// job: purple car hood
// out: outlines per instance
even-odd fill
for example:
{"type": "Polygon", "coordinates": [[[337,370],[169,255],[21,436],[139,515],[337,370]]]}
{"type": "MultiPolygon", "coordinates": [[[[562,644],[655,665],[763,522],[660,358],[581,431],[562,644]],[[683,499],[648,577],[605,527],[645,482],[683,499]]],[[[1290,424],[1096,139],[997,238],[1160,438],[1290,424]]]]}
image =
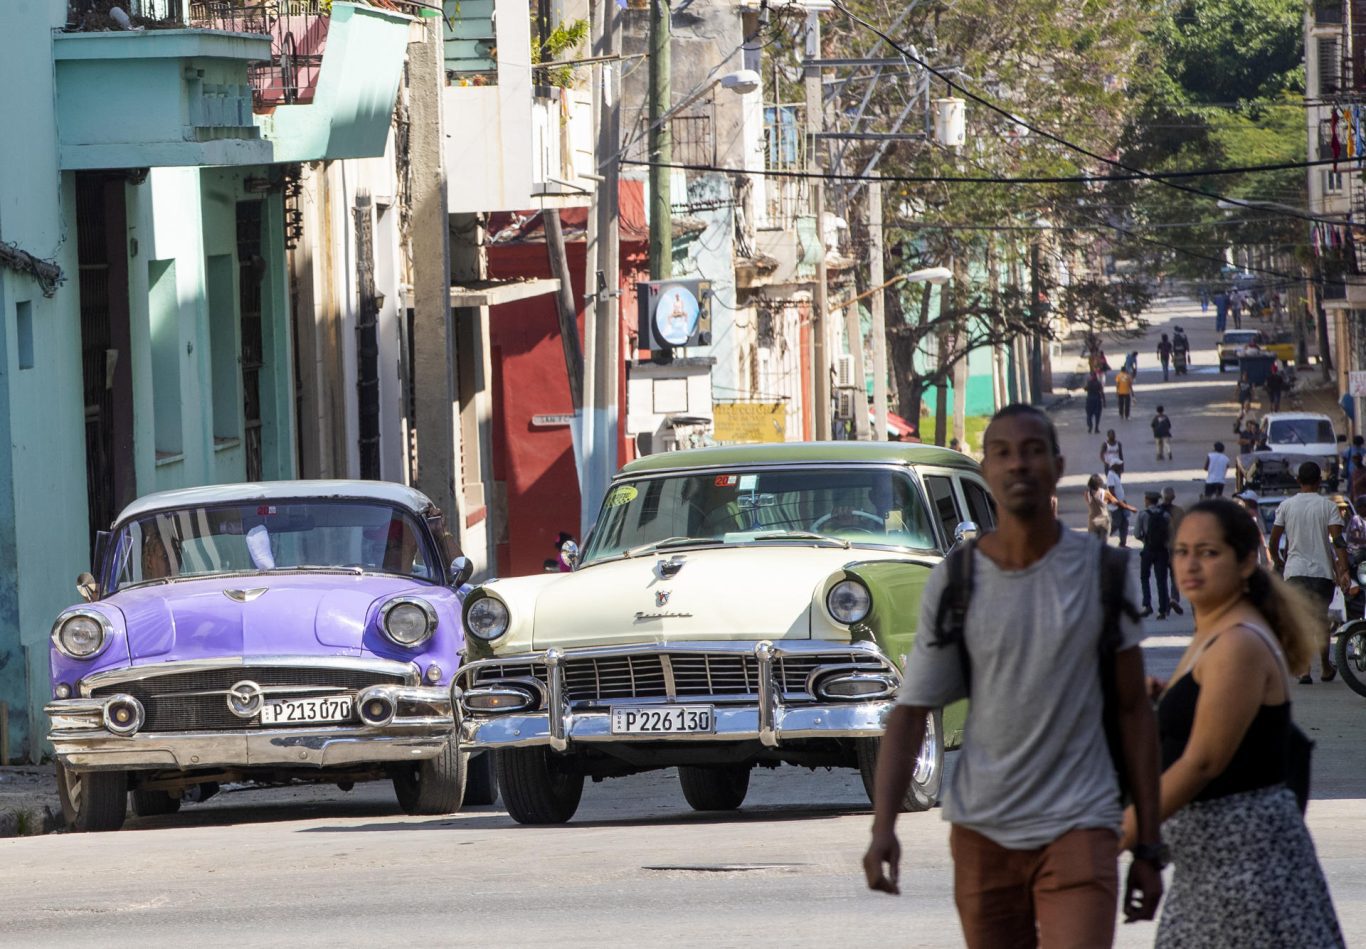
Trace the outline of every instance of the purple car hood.
{"type": "Polygon", "coordinates": [[[117,592],[109,600],[124,613],[131,661],[155,657],[186,659],[235,655],[360,654],[370,608],[375,602],[400,593],[431,589],[425,585],[402,577],[286,574],[211,578],[145,586],[117,592]]]}

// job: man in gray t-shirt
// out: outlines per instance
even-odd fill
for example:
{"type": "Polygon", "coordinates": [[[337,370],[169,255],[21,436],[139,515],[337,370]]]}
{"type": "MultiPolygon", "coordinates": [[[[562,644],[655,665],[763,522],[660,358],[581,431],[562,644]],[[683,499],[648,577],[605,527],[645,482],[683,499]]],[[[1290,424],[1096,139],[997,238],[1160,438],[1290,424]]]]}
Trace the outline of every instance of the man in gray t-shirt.
{"type": "MultiPolygon", "coordinates": [[[[876,779],[873,839],[863,862],[870,888],[896,893],[900,851],[893,828],[932,709],[971,694],[962,752],[944,803],[955,867],[955,899],[969,949],[1025,944],[1107,946],[1113,941],[1118,883],[1116,856],[1121,815],[1118,785],[1103,726],[1100,643],[1105,618],[1100,597],[1101,543],[1091,536],[1069,531],[1052,517],[1050,500],[1063,468],[1053,425],[1041,411],[1015,404],[996,413],[984,436],[983,472],[999,506],[999,529],[981,538],[974,553],[973,583],[962,629],[970,660],[970,689],[956,647],[934,647],[939,600],[949,579],[945,564],[931,572],[922,600],[917,637],[907,663],[898,706],[889,717],[876,779]]],[[[1124,758],[1139,829],[1124,902],[1128,919],[1152,919],[1161,893],[1158,835],[1158,758],[1155,720],[1145,689],[1138,621],[1125,618],[1113,669],[1124,758]]],[[[1131,605],[1137,598],[1131,576],[1124,595],[1131,605]]]]}

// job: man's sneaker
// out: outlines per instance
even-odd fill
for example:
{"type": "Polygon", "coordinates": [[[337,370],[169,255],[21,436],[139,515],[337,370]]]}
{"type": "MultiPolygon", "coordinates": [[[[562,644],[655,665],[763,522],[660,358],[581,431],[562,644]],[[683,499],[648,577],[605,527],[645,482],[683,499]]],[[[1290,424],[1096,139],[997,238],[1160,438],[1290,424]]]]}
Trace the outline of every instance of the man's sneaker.
{"type": "Polygon", "coordinates": [[[1159,611],[1156,616],[1157,620],[1166,620],[1168,617],[1168,613],[1165,611],[1159,611]]]}
{"type": "Polygon", "coordinates": [[[1178,615],[1184,615],[1184,612],[1180,604],[1174,602],[1170,605],[1170,609],[1178,615]]]}
{"type": "Polygon", "coordinates": [[[1145,606],[1139,613],[1140,618],[1145,617],[1152,615],[1153,611],[1150,606],[1145,606]]]}

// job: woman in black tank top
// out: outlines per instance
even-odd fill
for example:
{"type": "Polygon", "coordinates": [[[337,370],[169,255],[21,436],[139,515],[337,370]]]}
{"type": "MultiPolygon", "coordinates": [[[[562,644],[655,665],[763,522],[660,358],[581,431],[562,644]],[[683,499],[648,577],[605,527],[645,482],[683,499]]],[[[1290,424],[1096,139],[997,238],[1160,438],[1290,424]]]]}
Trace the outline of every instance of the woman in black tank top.
{"type": "MultiPolygon", "coordinates": [[[[1292,791],[1287,786],[1286,748],[1291,728],[1289,671],[1303,669],[1318,647],[1316,630],[1302,621],[1313,614],[1296,593],[1258,564],[1259,530],[1246,511],[1231,501],[1211,498],[1192,507],[1181,522],[1173,547],[1173,567],[1179,589],[1195,608],[1196,631],[1169,684],[1155,683],[1163,764],[1160,808],[1175,870],[1158,928],[1157,946],[1190,948],[1247,946],[1340,947],[1344,943],[1324,877],[1292,791]]],[[[1126,813],[1124,847],[1131,842],[1135,819],[1126,813]]]]}

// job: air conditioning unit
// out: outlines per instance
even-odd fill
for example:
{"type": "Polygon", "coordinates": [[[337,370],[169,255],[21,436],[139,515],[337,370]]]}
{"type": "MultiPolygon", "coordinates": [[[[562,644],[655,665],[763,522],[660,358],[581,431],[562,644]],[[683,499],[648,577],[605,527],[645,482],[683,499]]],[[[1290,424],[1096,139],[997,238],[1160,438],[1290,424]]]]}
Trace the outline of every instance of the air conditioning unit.
{"type": "Polygon", "coordinates": [[[837,388],[855,388],[859,385],[855,377],[854,358],[852,354],[839,354],[836,360],[836,377],[835,384],[837,388]]]}
{"type": "Polygon", "coordinates": [[[846,388],[836,391],[835,410],[835,418],[842,420],[854,420],[857,402],[857,390],[846,388]]]}

